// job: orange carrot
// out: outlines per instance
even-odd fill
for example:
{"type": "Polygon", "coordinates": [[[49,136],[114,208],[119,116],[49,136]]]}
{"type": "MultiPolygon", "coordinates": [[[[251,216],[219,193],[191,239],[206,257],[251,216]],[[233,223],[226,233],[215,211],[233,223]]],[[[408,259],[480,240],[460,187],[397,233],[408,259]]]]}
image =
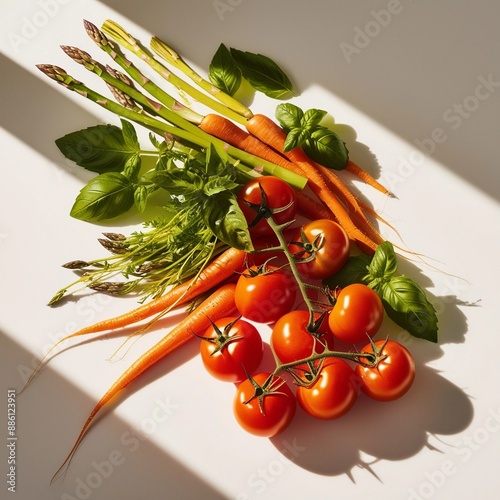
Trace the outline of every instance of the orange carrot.
{"type": "MultiPolygon", "coordinates": [[[[216,114],[207,114],[200,123],[199,127],[206,132],[224,141],[231,145],[239,148],[290,170],[294,168],[292,162],[273,149],[226,118],[216,114]]],[[[299,209],[304,215],[316,218],[332,218],[332,214],[320,203],[312,198],[302,191],[295,190],[296,196],[298,203],[299,209]]]]}
{"type": "Polygon", "coordinates": [[[378,244],[382,243],[384,240],[377,230],[374,227],[364,212],[362,205],[349,189],[347,189],[339,177],[330,169],[316,163],[317,167],[324,177],[329,187],[345,205],[353,222],[371,239],[378,244]]]}
{"type": "MultiPolygon", "coordinates": [[[[257,114],[247,121],[247,130],[263,142],[278,151],[282,151],[285,156],[294,163],[299,173],[308,179],[312,190],[321,201],[329,208],[346,231],[350,238],[355,241],[360,248],[365,252],[373,254],[377,246],[377,244],[355,225],[345,208],[333,192],[329,188],[321,172],[319,172],[314,163],[307,156],[301,148],[295,148],[287,152],[283,151],[284,144],[286,139],[286,132],[277,124],[265,115],[257,114]]],[[[346,187],[341,188],[348,191],[346,187]]]]}
{"type": "Polygon", "coordinates": [[[243,269],[246,252],[230,247],[206,266],[200,274],[166,292],[165,294],[128,312],[113,318],[107,319],[81,329],[65,338],[67,339],[81,335],[106,331],[125,327],[138,322],[152,316],[163,312],[169,308],[187,303],[208,290],[221,283],[235,272],[243,269]]]}
{"type": "Polygon", "coordinates": [[[76,441],[62,465],[53,476],[52,482],[70,462],[96,416],[109,402],[149,368],[166,356],[193,338],[203,335],[212,322],[235,313],[236,309],[234,300],[235,284],[225,284],[218,289],[182,321],[165,335],[162,339],[137,359],[112,385],[95,406],[86,420],[76,441]]]}
{"type": "Polygon", "coordinates": [[[349,160],[347,165],[345,169],[353,174],[363,181],[368,185],[387,195],[392,196],[394,195],[384,186],[380,183],[370,174],[355,163],[353,161],[349,160]]]}
{"type": "Polygon", "coordinates": [[[245,262],[246,252],[230,247],[207,265],[200,274],[166,292],[165,294],[151,301],[121,315],[92,324],[64,337],[55,343],[44,356],[33,371],[19,394],[23,392],[32,381],[49,355],[63,342],[74,337],[93,333],[97,333],[127,327],[152,316],[165,314],[171,308],[185,304],[223,282],[233,274],[242,270],[245,262]]]}
{"type": "Polygon", "coordinates": [[[286,158],[247,132],[225,117],[216,114],[208,113],[202,120],[198,127],[203,131],[228,143],[228,144],[267,160],[278,165],[286,168],[289,162],[286,158]]]}

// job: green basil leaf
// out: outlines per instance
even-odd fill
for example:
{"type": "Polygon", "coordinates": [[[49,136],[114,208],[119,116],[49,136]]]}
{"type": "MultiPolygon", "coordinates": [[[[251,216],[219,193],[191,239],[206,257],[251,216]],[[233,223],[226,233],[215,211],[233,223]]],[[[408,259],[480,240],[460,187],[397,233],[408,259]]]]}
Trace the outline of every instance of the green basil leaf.
{"type": "Polygon", "coordinates": [[[349,157],[348,150],[345,144],[338,135],[325,127],[319,127],[312,132],[310,137],[302,146],[306,154],[315,161],[329,168],[337,170],[341,170],[346,167],[349,157]]]}
{"type": "Polygon", "coordinates": [[[371,278],[375,283],[374,284],[387,280],[396,274],[398,267],[397,257],[393,245],[389,241],[385,241],[377,246],[377,248],[374,254],[369,267],[371,278]]]}
{"type": "Polygon", "coordinates": [[[253,248],[247,222],[237,202],[236,196],[232,193],[226,191],[205,199],[202,209],[202,213],[206,224],[217,238],[231,246],[248,252],[253,250],[253,248]]]}
{"type": "Polygon", "coordinates": [[[283,70],[270,58],[260,54],[256,54],[231,48],[230,53],[241,71],[242,75],[250,84],[255,89],[274,99],[280,99],[285,98],[294,94],[293,86],[290,80],[283,70]]]}
{"type": "Polygon", "coordinates": [[[208,76],[210,81],[214,86],[227,94],[232,96],[236,93],[240,86],[242,77],[240,68],[236,64],[228,48],[224,44],[220,44],[219,48],[214,55],[209,66],[208,76]]]}
{"type": "Polygon", "coordinates": [[[122,129],[122,133],[126,149],[131,151],[140,152],[140,146],[135,129],[132,124],[128,121],[121,119],[122,129]]]}
{"type": "Polygon", "coordinates": [[[328,286],[332,290],[338,287],[342,288],[350,284],[359,283],[367,284],[368,267],[370,264],[371,257],[365,254],[361,254],[356,256],[351,256],[341,270],[330,277],[324,279],[323,284],[328,286]]]}
{"type": "Polygon", "coordinates": [[[301,125],[305,128],[310,129],[310,130],[320,126],[318,125],[327,113],[326,111],[321,110],[312,108],[305,112],[301,121],[301,125]]]}
{"type": "Polygon", "coordinates": [[[409,277],[401,275],[402,276],[394,276],[388,281],[381,284],[381,296],[387,315],[397,324],[409,332],[413,336],[433,342],[438,342],[438,331],[436,311],[433,306],[428,300],[422,288],[409,277]]]}
{"type": "Polygon", "coordinates": [[[134,205],[138,212],[142,213],[145,211],[149,194],[149,190],[147,186],[143,185],[136,185],[134,192],[134,205]]]}
{"type": "Polygon", "coordinates": [[[138,177],[142,162],[140,154],[134,154],[127,159],[125,163],[122,174],[133,182],[136,182],[138,177]]]}
{"type": "Polygon", "coordinates": [[[277,120],[283,129],[288,132],[295,128],[301,128],[301,124],[304,114],[302,110],[297,106],[290,103],[282,103],[276,106],[275,112],[275,116],[277,120]]]}
{"type": "Polygon", "coordinates": [[[106,172],[95,177],[88,182],[82,189],[76,199],[70,213],[71,216],[77,219],[90,222],[95,222],[103,220],[110,219],[123,213],[130,209],[134,202],[134,189],[133,185],[129,179],[120,173],[116,172],[106,172]]]}
{"type": "Polygon", "coordinates": [[[310,136],[310,131],[300,128],[293,128],[288,133],[283,147],[283,151],[286,152],[291,150],[302,145],[310,136]]]}
{"type": "Polygon", "coordinates": [[[227,172],[229,156],[225,152],[220,150],[212,144],[206,149],[206,169],[205,167],[207,177],[221,175],[227,172]]]}
{"type": "Polygon", "coordinates": [[[60,138],[55,141],[56,145],[64,156],[78,165],[88,170],[99,173],[118,171],[122,171],[129,156],[137,153],[137,148],[132,148],[127,146],[121,129],[115,125],[99,125],[68,134],[60,138]]]}

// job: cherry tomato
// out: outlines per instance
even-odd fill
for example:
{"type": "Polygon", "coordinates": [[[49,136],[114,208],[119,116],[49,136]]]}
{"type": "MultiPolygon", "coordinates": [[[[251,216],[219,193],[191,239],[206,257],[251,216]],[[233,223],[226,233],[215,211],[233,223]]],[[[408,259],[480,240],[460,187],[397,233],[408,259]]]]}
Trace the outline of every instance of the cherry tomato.
{"type": "Polygon", "coordinates": [[[367,286],[363,284],[351,284],[341,290],[333,307],[330,313],[329,320],[329,325],[335,337],[347,343],[358,343],[367,341],[367,335],[371,338],[376,334],[380,327],[384,316],[383,304],[377,293],[367,286]]]}
{"type": "Polygon", "coordinates": [[[206,369],[211,375],[220,380],[235,383],[239,383],[247,378],[247,374],[253,374],[259,366],[263,356],[263,343],[260,334],[254,325],[237,317],[227,317],[216,321],[204,334],[200,347],[200,352],[203,363],[206,369]]]}
{"type": "MultiPolygon", "coordinates": [[[[359,364],[355,368],[356,373],[360,379],[361,383],[361,389],[370,397],[379,401],[391,401],[399,398],[405,394],[411,386],[415,377],[415,365],[413,357],[406,347],[396,341],[388,340],[379,340],[374,343],[375,349],[378,353],[378,355],[383,357],[375,367],[371,367],[359,364]]],[[[360,352],[364,353],[366,352],[371,353],[375,352],[371,343],[363,347],[360,352]]]]}
{"type": "MultiPolygon", "coordinates": [[[[282,316],[275,324],[271,333],[270,339],[270,343],[276,355],[282,363],[286,363],[300,360],[308,357],[316,353],[323,353],[325,343],[329,349],[333,350],[333,336],[328,327],[328,320],[324,318],[318,330],[313,334],[308,332],[307,328],[309,321],[309,311],[305,310],[294,310],[282,316]]],[[[320,315],[318,314],[315,319],[320,320],[320,315]]]]}
{"type": "Polygon", "coordinates": [[[241,274],[236,284],[235,295],[235,305],[242,316],[249,320],[261,323],[272,323],[291,310],[295,302],[297,291],[297,285],[292,276],[284,270],[272,265],[262,266],[252,266],[241,274]]]}
{"type": "Polygon", "coordinates": [[[249,203],[258,208],[280,209],[286,207],[288,207],[282,211],[277,212],[272,215],[274,221],[279,224],[291,221],[294,219],[297,209],[294,192],[289,184],[277,177],[273,176],[264,176],[247,181],[240,190],[237,196],[237,202],[245,217],[249,225],[249,230],[252,235],[259,236],[274,234],[273,230],[262,216],[263,215],[247,204],[249,203]],[[263,203],[261,188],[264,192],[265,198],[265,206],[263,203]],[[251,224],[256,221],[258,217],[258,221],[255,225],[251,224]]]}
{"type": "Polygon", "coordinates": [[[320,419],[335,419],[340,417],[349,411],[357,400],[358,393],[357,388],[356,377],[354,371],[345,360],[337,358],[326,358],[316,379],[311,386],[298,386],[296,392],[297,401],[299,405],[305,412],[314,417],[320,419]]]}
{"type": "Polygon", "coordinates": [[[319,219],[307,223],[297,230],[292,239],[289,249],[298,261],[296,262],[297,268],[302,275],[306,278],[315,279],[322,279],[331,276],[340,270],[345,264],[349,258],[350,246],[350,242],[346,232],[341,226],[332,220],[324,219],[319,219]],[[300,259],[307,259],[313,257],[312,260],[301,262],[300,259]]]}
{"type": "Polygon", "coordinates": [[[237,388],[233,404],[233,411],[237,421],[243,429],[252,434],[263,437],[272,437],[283,431],[292,422],[296,409],[296,399],[288,384],[281,378],[277,376],[271,377],[269,373],[262,372],[253,376],[252,380],[246,379],[237,388]]]}

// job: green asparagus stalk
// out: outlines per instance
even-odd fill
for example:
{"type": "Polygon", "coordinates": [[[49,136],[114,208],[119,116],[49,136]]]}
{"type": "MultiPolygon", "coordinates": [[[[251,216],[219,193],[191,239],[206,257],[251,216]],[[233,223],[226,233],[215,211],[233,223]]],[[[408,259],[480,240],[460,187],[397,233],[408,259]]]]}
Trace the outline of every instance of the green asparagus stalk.
{"type": "MultiPolygon", "coordinates": [[[[246,124],[247,118],[206,94],[200,91],[179,77],[154,58],[146,49],[139,44],[137,40],[114,21],[108,20],[103,23],[101,33],[96,33],[97,28],[90,22],[84,21],[85,28],[87,32],[96,43],[102,45],[102,37],[104,33],[111,37],[114,41],[134,54],[144,61],[163,78],[174,86],[179,90],[185,93],[211,109],[242,125],[246,124]]],[[[109,40],[107,40],[107,46],[109,46],[109,40]]]]}
{"type": "MultiPolygon", "coordinates": [[[[197,145],[202,148],[207,149],[211,144],[227,152],[228,156],[240,160],[233,163],[234,167],[246,174],[252,174],[248,167],[257,172],[261,172],[279,177],[298,189],[303,189],[307,183],[307,179],[270,162],[243,151],[205,133],[192,124],[186,121],[183,125],[190,124],[197,132],[187,130],[178,126],[174,126],[152,117],[121,105],[90,88],[70,75],[63,69],[57,66],[48,64],[38,64],[37,68],[49,77],[66,88],[76,92],[106,109],[124,118],[144,126],[149,129],[161,134],[167,134],[177,138],[197,145]]],[[[116,84],[119,85],[118,79],[114,79],[116,84]]],[[[181,117],[173,118],[177,120],[181,117]]]]}
{"type": "Polygon", "coordinates": [[[150,40],[150,46],[154,52],[168,63],[182,72],[204,90],[213,96],[229,108],[232,109],[248,119],[252,117],[253,113],[249,108],[233,97],[214,86],[213,84],[205,79],[183,60],[179,54],[162,40],[155,36],[150,40]]]}

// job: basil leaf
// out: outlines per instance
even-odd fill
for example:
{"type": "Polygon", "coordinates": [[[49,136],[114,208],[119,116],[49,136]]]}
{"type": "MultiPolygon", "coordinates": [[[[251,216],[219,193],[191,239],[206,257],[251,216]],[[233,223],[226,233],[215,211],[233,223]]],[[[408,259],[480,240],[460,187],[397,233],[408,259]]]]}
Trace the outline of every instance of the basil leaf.
{"type": "Polygon", "coordinates": [[[286,152],[298,147],[304,143],[310,136],[310,131],[300,128],[293,128],[287,135],[283,148],[283,151],[286,152]]]}
{"type": "Polygon", "coordinates": [[[138,212],[142,213],[145,211],[149,194],[150,191],[146,185],[136,185],[134,192],[134,205],[138,212]]]}
{"type": "Polygon", "coordinates": [[[125,120],[121,120],[122,128],[122,133],[124,141],[125,146],[128,150],[137,152],[140,150],[140,146],[135,129],[131,123],[125,120]]]}
{"type": "Polygon", "coordinates": [[[207,225],[216,237],[227,244],[231,246],[248,252],[253,250],[253,248],[247,222],[237,202],[236,196],[232,193],[226,191],[214,196],[205,198],[202,210],[203,217],[207,225]]]}
{"type": "Polygon", "coordinates": [[[324,279],[323,284],[328,286],[332,290],[338,287],[342,288],[354,283],[362,283],[367,284],[368,268],[371,258],[365,254],[361,254],[359,255],[349,257],[347,262],[340,271],[330,277],[324,279]]]}
{"type": "Polygon", "coordinates": [[[76,199],[70,213],[71,216],[77,219],[90,222],[95,222],[112,218],[121,214],[130,209],[134,202],[134,187],[130,180],[121,173],[113,172],[107,172],[97,176],[89,181],[82,189],[76,199]]]}
{"type": "Polygon", "coordinates": [[[303,127],[311,130],[319,126],[319,124],[324,117],[328,113],[325,111],[313,108],[306,111],[303,116],[301,123],[303,127]]]}
{"type": "Polygon", "coordinates": [[[397,324],[405,329],[413,336],[433,342],[438,342],[438,332],[436,311],[433,306],[427,299],[425,293],[420,286],[408,277],[403,275],[399,276],[394,276],[388,281],[381,284],[381,296],[387,315],[397,324]]]}
{"type": "Polygon", "coordinates": [[[284,130],[288,132],[295,128],[300,128],[301,126],[302,119],[304,115],[303,111],[299,107],[294,105],[290,103],[282,103],[277,106],[275,110],[275,116],[281,126],[284,130]]]}
{"type": "Polygon", "coordinates": [[[138,177],[142,162],[140,154],[134,154],[127,159],[125,163],[122,174],[133,182],[136,182],[138,177]]]}
{"type": "Polygon", "coordinates": [[[302,146],[306,154],[315,161],[329,168],[337,170],[341,170],[345,168],[349,159],[348,150],[345,144],[338,135],[325,127],[318,127],[312,132],[310,137],[302,146]]]}
{"type": "Polygon", "coordinates": [[[369,271],[374,285],[381,281],[387,280],[396,274],[398,267],[397,257],[395,253],[393,245],[389,241],[385,241],[377,246],[369,267],[369,271]]]}
{"type": "Polygon", "coordinates": [[[224,44],[220,44],[219,48],[214,55],[209,66],[208,76],[210,81],[215,87],[228,94],[233,96],[239,88],[241,83],[241,70],[236,64],[228,48],[224,44]]]}
{"type": "MultiPolygon", "coordinates": [[[[64,156],[78,165],[88,170],[99,173],[115,171],[121,171],[130,155],[136,154],[139,149],[127,144],[122,131],[119,127],[107,124],[94,126],[75,132],[66,135],[60,138],[55,141],[56,145],[64,156]]],[[[131,140],[130,136],[127,141],[131,140]]]]}
{"type": "Polygon", "coordinates": [[[265,94],[266,96],[277,99],[288,97],[294,94],[293,86],[287,75],[284,72],[273,60],[266,56],[260,54],[256,54],[231,48],[230,53],[241,71],[242,75],[250,84],[255,89],[265,94]]]}

